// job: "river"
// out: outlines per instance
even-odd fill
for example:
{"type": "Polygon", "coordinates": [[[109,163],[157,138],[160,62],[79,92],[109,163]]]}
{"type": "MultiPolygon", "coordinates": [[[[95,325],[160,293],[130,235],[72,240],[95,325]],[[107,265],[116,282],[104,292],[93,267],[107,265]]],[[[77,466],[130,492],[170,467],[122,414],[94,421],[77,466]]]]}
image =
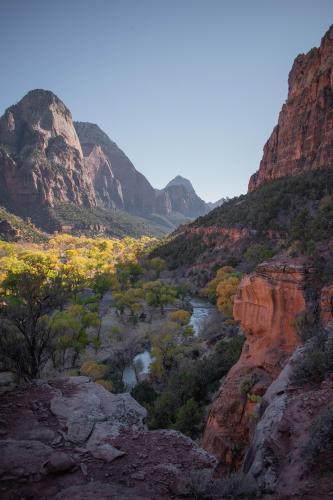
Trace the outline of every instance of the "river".
{"type": "MultiPolygon", "coordinates": [[[[148,374],[152,358],[150,352],[147,350],[136,355],[131,366],[126,367],[123,373],[123,380],[126,390],[131,390],[138,382],[138,378],[148,374]],[[136,370],[134,367],[135,364],[136,370]]],[[[194,298],[190,300],[193,309],[189,325],[190,324],[193,328],[194,334],[196,336],[200,335],[205,321],[210,315],[214,311],[214,307],[207,301],[200,299],[194,298]]]]}

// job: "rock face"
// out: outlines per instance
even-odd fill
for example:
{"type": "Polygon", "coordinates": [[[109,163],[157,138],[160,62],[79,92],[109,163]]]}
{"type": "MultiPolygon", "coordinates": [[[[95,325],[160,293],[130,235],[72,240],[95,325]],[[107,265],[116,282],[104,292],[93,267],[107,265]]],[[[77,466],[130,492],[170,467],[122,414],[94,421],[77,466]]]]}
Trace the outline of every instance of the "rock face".
{"type": "Polygon", "coordinates": [[[102,206],[114,206],[124,209],[129,212],[142,215],[151,213],[155,211],[155,190],[143,175],[137,171],[132,163],[119,147],[96,125],[84,122],[76,122],[75,127],[79,137],[85,157],[85,161],[92,175],[97,197],[100,201],[102,206]]]}
{"type": "Polygon", "coordinates": [[[80,499],[157,499],[182,498],[190,493],[190,474],[213,474],[216,460],[192,441],[176,431],[148,431],[145,425],[146,410],[142,407],[128,394],[112,394],[99,385],[92,383],[85,377],[71,377],[39,381],[13,390],[1,396],[0,445],[0,476],[2,497],[11,500],[18,498],[80,499]]]}
{"type": "Polygon", "coordinates": [[[332,168],[333,158],[333,29],[332,26],[323,38],[319,48],[314,48],[306,54],[301,54],[296,58],[289,76],[289,88],[287,100],[280,113],[278,123],[264,148],[264,152],[259,171],[251,177],[249,185],[250,191],[265,182],[281,177],[301,174],[307,171],[328,168],[332,168]]]}
{"type": "Polygon", "coordinates": [[[257,272],[245,277],[241,283],[234,304],[234,316],[240,323],[246,335],[246,339],[240,359],[229,372],[210,411],[202,445],[219,458],[221,470],[235,470],[242,464],[245,451],[249,443],[251,427],[254,421],[252,415],[256,400],[263,395],[272,381],[280,372],[285,362],[300,342],[295,327],[295,318],[307,308],[305,292],[307,277],[307,270],[305,265],[277,261],[260,265],[257,272]]]}
{"type": "Polygon", "coordinates": [[[53,206],[55,200],[66,201],[91,207],[97,205],[91,179],[84,165],[81,146],[73,124],[70,112],[62,102],[51,92],[40,90],[35,90],[30,92],[17,104],[9,108],[0,119],[0,194],[1,204],[13,209],[17,212],[27,214],[41,207],[53,206]]]}
{"type": "Polygon", "coordinates": [[[166,206],[170,206],[171,212],[178,212],[188,217],[193,218],[206,214],[209,210],[208,206],[196,193],[190,181],[180,176],[176,176],[173,180],[168,183],[166,187],[162,191],[167,199],[166,206]]]}
{"type": "Polygon", "coordinates": [[[190,181],[180,176],[175,177],[163,190],[154,189],[144,176],[136,170],[133,164],[124,153],[97,125],[85,122],[75,122],[75,126],[83,151],[87,168],[91,175],[98,204],[103,207],[116,207],[137,215],[145,215],[155,213],[168,216],[174,213],[178,213],[190,218],[195,218],[208,212],[208,205],[197,196],[190,181]]]}
{"type": "Polygon", "coordinates": [[[70,111],[59,98],[50,91],[40,90],[33,90],[15,105],[8,108],[0,119],[0,204],[19,215],[30,216],[37,225],[50,231],[61,228],[52,226],[49,209],[60,203],[70,203],[90,208],[119,209],[144,217],[156,214],[169,216],[176,213],[186,218],[202,215],[208,211],[208,205],[197,196],[190,182],[178,177],[163,190],[155,190],[145,177],[139,172],[121,149],[95,124],[80,122],[73,123],[70,111]]]}
{"type": "MultiPolygon", "coordinates": [[[[260,408],[261,418],[256,428],[254,436],[244,462],[243,469],[249,480],[254,478],[260,490],[264,493],[269,494],[269,498],[330,498],[333,486],[331,473],[318,473],[306,465],[309,457],[305,452],[305,447],[310,441],[312,432],[319,420],[327,411],[332,404],[333,396],[333,382],[331,376],[320,384],[298,388],[290,381],[294,362],[299,358],[303,357],[306,349],[312,349],[310,345],[298,348],[278,377],[271,385],[261,401],[260,408]]],[[[330,469],[329,465],[331,457],[323,451],[321,458],[322,469],[330,469]]],[[[320,447],[315,454],[321,452],[320,447]]]]}

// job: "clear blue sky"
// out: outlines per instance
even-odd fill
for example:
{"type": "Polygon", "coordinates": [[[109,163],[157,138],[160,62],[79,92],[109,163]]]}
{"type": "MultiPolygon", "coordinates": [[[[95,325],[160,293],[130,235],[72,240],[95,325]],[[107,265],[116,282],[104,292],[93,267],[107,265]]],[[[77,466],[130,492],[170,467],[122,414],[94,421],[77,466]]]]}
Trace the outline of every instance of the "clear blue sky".
{"type": "Polygon", "coordinates": [[[0,114],[32,88],[51,89],[71,108],[74,119],[98,123],[118,144],[155,187],[161,188],[175,175],[180,174],[190,179],[200,196],[209,201],[246,192],[249,176],[258,168],[264,144],[277,120],[279,110],[287,94],[287,76],[296,55],[318,45],[323,34],[333,22],[333,0],[40,0],[0,0],[0,45],[1,49],[0,114]]]}

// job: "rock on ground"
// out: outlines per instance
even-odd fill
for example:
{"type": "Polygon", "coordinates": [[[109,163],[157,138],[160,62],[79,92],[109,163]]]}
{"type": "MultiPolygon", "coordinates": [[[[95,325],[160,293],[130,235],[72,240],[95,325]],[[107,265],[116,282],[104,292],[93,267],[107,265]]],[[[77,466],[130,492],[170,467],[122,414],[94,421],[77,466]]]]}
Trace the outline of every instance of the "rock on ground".
{"type": "Polygon", "coordinates": [[[99,385],[92,383],[86,376],[39,381],[19,387],[0,396],[1,415],[0,428],[0,497],[9,500],[21,498],[38,499],[68,499],[72,500],[91,499],[168,499],[182,497],[191,493],[190,477],[194,474],[213,475],[216,459],[200,448],[190,439],[175,431],[148,431],[145,424],[146,412],[129,394],[112,394],[99,385]]]}

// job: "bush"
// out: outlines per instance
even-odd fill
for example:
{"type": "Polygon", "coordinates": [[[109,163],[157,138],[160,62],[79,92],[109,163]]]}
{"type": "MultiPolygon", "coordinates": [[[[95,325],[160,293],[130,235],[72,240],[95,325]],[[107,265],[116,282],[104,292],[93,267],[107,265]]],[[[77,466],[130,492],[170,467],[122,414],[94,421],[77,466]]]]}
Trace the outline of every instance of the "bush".
{"type": "Polygon", "coordinates": [[[240,389],[241,393],[245,396],[249,395],[250,392],[254,385],[259,381],[259,377],[257,373],[252,373],[244,378],[241,383],[240,385],[240,389]]]}
{"type": "Polygon", "coordinates": [[[113,385],[112,381],[109,380],[99,379],[94,382],[102,386],[107,390],[111,392],[113,391],[113,385]]]}
{"type": "Polygon", "coordinates": [[[209,402],[209,394],[217,389],[220,383],[221,378],[226,375],[229,370],[239,358],[244,339],[240,336],[236,336],[228,342],[221,341],[216,345],[215,352],[206,358],[201,360],[186,360],[180,368],[169,377],[161,393],[155,400],[153,405],[142,403],[149,410],[149,427],[153,429],[162,428],[182,428],[182,432],[192,437],[196,436],[201,418],[203,406],[209,402]],[[192,424],[190,421],[191,417],[193,420],[192,424]]]}
{"type": "Polygon", "coordinates": [[[320,468],[320,472],[328,472],[332,470],[333,448],[333,408],[330,408],[321,416],[316,421],[311,431],[309,439],[303,450],[303,454],[306,464],[308,470],[320,468]]]}
{"type": "Polygon", "coordinates": [[[319,383],[324,380],[330,368],[329,361],[331,356],[330,347],[330,343],[326,342],[326,337],[323,332],[319,332],[317,337],[313,338],[307,345],[303,353],[294,363],[291,378],[292,382],[298,385],[303,385],[307,383],[319,383]]]}
{"type": "Polygon", "coordinates": [[[202,411],[200,408],[198,403],[192,398],[183,405],[176,411],[176,420],[173,428],[183,433],[188,435],[193,436],[197,433],[199,424],[200,424],[202,416],[202,411]]]}
{"type": "Polygon", "coordinates": [[[182,309],[180,309],[170,313],[170,315],[169,316],[171,321],[173,321],[181,325],[182,326],[186,325],[189,323],[191,316],[190,312],[187,311],[182,309]]]}
{"type": "Polygon", "coordinates": [[[94,361],[89,360],[84,362],[81,366],[80,371],[81,374],[86,376],[90,378],[94,381],[96,381],[102,379],[107,375],[108,369],[106,365],[100,364],[94,361]]]}
{"type": "Polygon", "coordinates": [[[250,263],[252,267],[256,267],[260,263],[265,261],[273,257],[274,251],[266,245],[258,243],[252,243],[247,249],[243,255],[244,258],[250,263]]]}
{"type": "Polygon", "coordinates": [[[140,404],[146,407],[153,404],[157,396],[157,394],[151,383],[147,382],[149,381],[143,380],[145,381],[140,382],[131,390],[131,394],[134,399],[140,404]]]}

